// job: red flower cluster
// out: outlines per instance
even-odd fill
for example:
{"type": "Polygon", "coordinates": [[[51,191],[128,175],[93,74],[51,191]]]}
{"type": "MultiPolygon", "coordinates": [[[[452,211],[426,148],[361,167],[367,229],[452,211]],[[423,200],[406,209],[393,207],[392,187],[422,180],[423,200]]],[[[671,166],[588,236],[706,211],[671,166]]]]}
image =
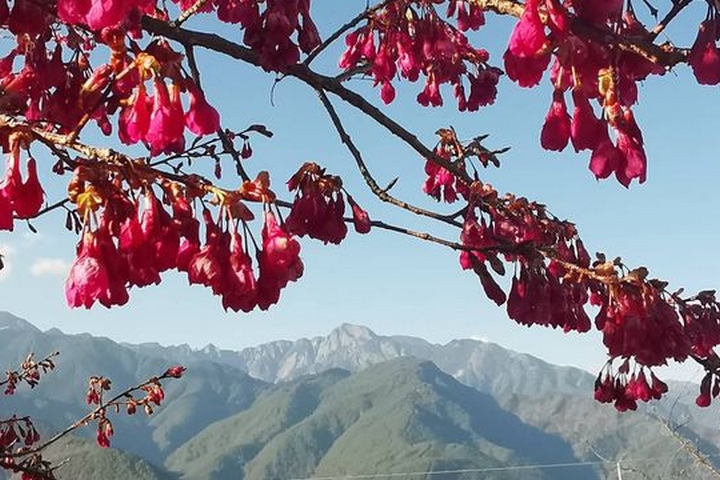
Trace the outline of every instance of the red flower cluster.
{"type": "MultiPolygon", "coordinates": [[[[297,193],[289,216],[286,221],[286,227],[290,233],[302,237],[306,235],[327,243],[339,244],[345,237],[347,233],[347,227],[344,218],[345,209],[344,192],[340,177],[326,174],[324,169],[314,163],[308,162],[303,165],[290,179],[287,183],[289,190],[297,193]]],[[[367,213],[348,194],[348,200],[351,206],[355,228],[358,233],[368,233],[370,229],[370,221],[367,213]]]]}
{"type": "MultiPolygon", "coordinates": [[[[424,170],[427,176],[423,186],[423,192],[439,201],[443,200],[448,203],[454,203],[458,198],[459,193],[464,199],[469,199],[469,190],[467,185],[457,178],[455,174],[440,165],[433,159],[426,159],[424,170]]],[[[465,161],[465,151],[452,129],[440,129],[435,132],[441,138],[433,151],[435,155],[449,163],[455,159],[454,164],[461,172],[466,168],[465,161]]]]}
{"type": "Polygon", "coordinates": [[[99,447],[104,448],[110,448],[110,439],[114,434],[114,429],[111,421],[103,415],[97,420],[96,442],[99,447]]]}
{"type": "Polygon", "coordinates": [[[714,361],[717,357],[713,351],[714,346],[720,345],[720,307],[716,300],[714,291],[704,291],[696,295],[692,302],[684,301],[675,298],[679,313],[684,322],[684,331],[688,336],[692,345],[692,353],[702,358],[710,358],[714,361]]]}
{"type": "MultiPolygon", "coordinates": [[[[173,216],[168,213],[151,190],[146,190],[143,207],[124,198],[120,192],[112,193],[97,221],[97,228],[90,230],[88,226],[95,213],[85,209],[86,227],[66,283],[66,298],[69,306],[90,308],[97,300],[106,307],[125,304],[129,299],[128,289],[133,286],[141,287],[161,283],[160,272],[175,268],[182,271],[190,253],[199,250],[198,223],[193,217],[186,199],[181,196],[173,198],[173,216]]],[[[88,187],[78,198],[79,208],[84,209],[93,208],[84,204],[94,195],[95,209],[99,208],[103,195],[93,187],[88,187]]]]}
{"type": "Polygon", "coordinates": [[[144,13],[149,13],[155,10],[156,0],[126,0],[122,1],[112,0],[57,0],[57,13],[60,20],[71,25],[86,25],[93,30],[99,31],[107,27],[114,27],[124,22],[134,9],[144,13]]]}
{"type": "MultiPolygon", "coordinates": [[[[479,222],[472,206],[467,213],[460,238],[462,245],[472,249],[460,253],[460,265],[464,270],[472,269],[477,274],[486,293],[496,304],[501,305],[507,301],[507,311],[510,318],[523,325],[541,325],[561,328],[565,331],[587,332],[591,327],[591,322],[584,308],[589,299],[586,283],[578,281],[563,265],[577,265],[588,267],[590,263],[589,257],[573,226],[547,217],[543,207],[523,199],[514,199],[502,208],[485,208],[479,222]],[[491,277],[485,264],[501,275],[505,273],[504,266],[498,257],[501,253],[519,263],[519,275],[513,277],[508,297],[491,277]],[[547,267],[543,258],[534,253],[538,247],[552,248],[558,258],[547,267]]],[[[493,200],[493,195],[485,185],[485,199],[493,200]]]]}
{"type": "Polygon", "coordinates": [[[640,366],[630,375],[630,362],[626,359],[621,365],[616,375],[610,370],[610,363],[598,376],[595,382],[595,400],[604,403],[614,402],[615,407],[618,411],[637,410],[637,400],[647,402],[653,399],[660,399],[668,390],[668,386],[654,375],[651,370],[640,366]],[[650,381],[649,383],[644,370],[650,372],[650,381]]]}
{"type": "Polygon", "coordinates": [[[282,226],[278,224],[272,212],[265,212],[265,224],[262,231],[262,249],[258,254],[258,261],[260,274],[258,280],[258,306],[264,310],[268,308],[279,300],[280,291],[291,281],[295,281],[303,275],[304,266],[299,257],[300,245],[282,226]]]}
{"type": "Polygon", "coordinates": [[[556,276],[551,269],[547,269],[542,265],[521,265],[519,277],[513,277],[512,284],[508,300],[507,310],[509,317],[520,324],[528,326],[537,325],[549,326],[555,328],[561,327],[564,332],[574,331],[581,332],[588,332],[591,327],[591,321],[585,310],[589,297],[586,286],[570,279],[556,276]]]}
{"type": "Polygon", "coordinates": [[[0,420],[0,458],[2,454],[21,444],[25,446],[30,446],[39,441],[40,436],[31,420],[28,417],[20,418],[14,416],[5,420],[0,420]]]}
{"type": "Polygon", "coordinates": [[[314,163],[305,163],[290,179],[287,183],[289,191],[295,191],[296,195],[290,214],[287,219],[286,226],[290,232],[301,237],[306,235],[327,243],[339,244],[345,237],[347,233],[347,227],[344,221],[345,203],[342,188],[342,182],[339,177],[326,174],[324,169],[314,163]]]}
{"type": "Polygon", "coordinates": [[[596,326],[603,334],[603,340],[611,357],[634,357],[638,363],[647,366],[665,365],[668,358],[683,362],[691,352],[691,346],[676,312],[653,286],[631,276],[626,276],[623,282],[609,286],[609,294],[592,295],[592,304],[601,307],[595,319],[596,326]]]}
{"type": "MultiPolygon", "coordinates": [[[[141,141],[148,145],[152,155],[163,153],[182,152],[185,148],[184,131],[185,127],[197,136],[216,133],[220,126],[219,114],[206,100],[204,95],[191,79],[182,75],[178,65],[182,57],[171,50],[167,44],[161,42],[155,45],[147,52],[138,55],[136,61],[130,64],[136,70],[129,70],[131,78],[144,78],[153,75],[153,96],[148,96],[144,82],[139,81],[131,95],[122,104],[119,117],[119,139],[126,144],[134,144],[141,141]],[[189,107],[185,113],[181,99],[181,91],[188,93],[189,107]],[[159,71],[166,72],[170,82],[169,86],[159,71]]],[[[124,88],[130,88],[131,84],[127,84],[124,88]]]]}
{"type": "Polygon", "coordinates": [[[637,102],[638,93],[636,84],[651,74],[664,74],[663,68],[638,55],[624,51],[615,52],[610,47],[575,35],[568,26],[574,17],[603,28],[619,21],[620,33],[636,38],[649,37],[649,33],[637,20],[630,9],[621,16],[622,2],[587,2],[573,3],[573,11],[556,0],[528,0],[521,18],[514,30],[504,57],[507,75],[522,86],[530,87],[539,83],[554,53],[555,61],[552,67],[551,77],[554,87],[553,100],[541,132],[541,144],[544,149],[562,151],[571,141],[576,151],[592,150],[590,168],[597,178],[605,178],[614,173],[619,182],[627,186],[635,179],[644,182],[646,174],[646,161],[642,136],[629,107],[637,102]],[[566,90],[572,90],[574,109],[572,117],[568,112],[564,96],[566,90]],[[604,114],[601,119],[596,118],[590,100],[598,101],[604,114]],[[608,132],[608,126],[614,130],[616,139],[612,140],[608,132]]]}
{"type": "MultiPolygon", "coordinates": [[[[50,43],[55,36],[49,34],[35,37],[17,36],[17,44],[0,62],[0,85],[4,92],[2,113],[23,114],[29,121],[41,121],[58,125],[61,132],[71,132],[83,126],[88,119],[94,120],[102,132],[109,135],[113,129],[109,117],[119,111],[119,139],[126,144],[144,142],[154,155],[164,152],[181,152],[184,148],[184,128],[198,136],[216,132],[219,127],[219,114],[207,102],[202,92],[180,67],[183,57],[162,40],[151,43],[144,52],[135,45],[131,50],[126,46],[128,25],[124,22],[134,12],[150,12],[155,10],[155,0],[132,1],[86,0],[81,2],[58,1],[59,21],[72,25],[87,25],[101,33],[94,36],[80,37],[80,30],[72,30],[71,41],[50,43]],[[87,60],[98,43],[107,46],[111,52],[108,63],[93,69],[87,60]],[[148,95],[145,83],[152,79],[153,95],[148,95]],[[187,98],[188,108],[184,108],[182,102],[183,93],[187,98]],[[18,72],[12,67],[22,65],[18,72]]],[[[36,18],[43,21],[44,29],[50,29],[53,16],[38,14],[36,18]]],[[[34,2],[16,2],[13,12],[22,11],[20,6],[34,2]]]]}
{"type": "Polygon", "coordinates": [[[390,3],[372,15],[367,24],[352,32],[345,39],[347,47],[338,65],[348,71],[368,64],[376,86],[381,84],[381,98],[387,104],[395,99],[395,90],[392,83],[397,75],[412,82],[417,81],[421,74],[425,77],[425,88],[417,97],[417,101],[424,106],[438,106],[444,104],[439,88],[444,84],[452,84],[460,111],[472,111],[494,102],[500,70],[486,65],[490,57],[486,50],[473,48],[463,31],[476,30],[484,24],[484,13],[475,3],[467,0],[453,0],[449,2],[446,17],[457,17],[457,29],[451,25],[436,12],[434,5],[439,2],[428,0],[401,0],[390,3]],[[465,79],[470,88],[469,96],[466,92],[465,79]]]}
{"type": "Polygon", "coordinates": [[[225,309],[250,311],[258,305],[258,292],[255,278],[252,267],[252,260],[246,251],[241,237],[235,228],[231,231],[224,230],[217,224],[213,220],[209,210],[203,210],[206,232],[206,243],[190,258],[187,268],[189,284],[200,284],[211,288],[213,293],[222,297],[222,304],[225,309]]]}
{"type": "MultiPolygon", "coordinates": [[[[320,45],[320,36],[310,14],[310,0],[290,0],[274,1],[246,0],[213,0],[205,3],[200,11],[208,12],[214,9],[219,20],[229,23],[240,24],[245,30],[243,39],[245,44],[252,48],[259,56],[263,68],[269,71],[282,71],[299,61],[301,51],[307,54],[320,45]],[[297,40],[291,39],[297,31],[297,40]],[[260,9],[261,4],[265,7],[261,13],[260,9]]],[[[195,5],[195,0],[172,0],[185,10],[195,5]]]]}
{"type": "MultiPolygon", "coordinates": [[[[183,189],[171,182],[162,183],[163,201],[158,199],[150,187],[144,188],[143,203],[129,200],[117,184],[81,164],[72,183],[70,195],[84,218],[85,227],[76,258],[66,281],[66,298],[69,306],[89,308],[97,301],[107,307],[125,304],[129,299],[129,288],[161,283],[161,272],[173,269],[187,273],[190,284],[200,284],[211,288],[214,294],[221,296],[225,309],[249,311],[258,306],[264,309],[277,302],[281,289],[302,275],[302,263],[299,258],[299,244],[276,222],[272,213],[267,213],[263,239],[263,249],[259,252],[260,278],[256,281],[247,247],[237,230],[238,223],[252,220],[253,216],[241,200],[268,202],[273,198],[266,176],[261,174],[255,182],[245,182],[239,190],[231,192],[215,190],[217,202],[221,207],[217,222],[207,208],[203,210],[205,242],[200,243],[200,226],[190,202],[205,193],[200,187],[183,189]],[[166,210],[165,203],[171,206],[172,214],[166,210]]],[[[141,164],[134,169],[140,178],[128,182],[150,182],[151,178],[143,177],[141,164]]]]}

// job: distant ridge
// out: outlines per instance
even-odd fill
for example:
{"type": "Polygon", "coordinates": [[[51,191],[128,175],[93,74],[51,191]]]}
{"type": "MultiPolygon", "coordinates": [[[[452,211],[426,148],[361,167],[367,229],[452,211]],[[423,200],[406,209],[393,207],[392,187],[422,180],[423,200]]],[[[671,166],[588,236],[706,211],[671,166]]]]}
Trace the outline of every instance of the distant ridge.
{"type": "Polygon", "coordinates": [[[423,339],[407,336],[381,336],[364,326],[343,323],[327,335],[290,341],[284,340],[271,342],[237,351],[219,349],[209,346],[199,350],[191,349],[186,345],[175,347],[162,347],[156,344],[127,345],[128,347],[148,355],[173,358],[179,362],[200,358],[223,363],[246,371],[251,376],[273,383],[295,379],[305,375],[319,373],[331,368],[341,368],[354,372],[376,364],[397,358],[410,357],[431,361],[444,371],[460,381],[484,392],[496,395],[521,394],[537,395],[549,392],[589,396],[592,392],[594,376],[578,368],[556,366],[532,356],[512,351],[492,343],[471,339],[453,340],[443,345],[430,343],[423,339]]]}
{"type": "MultiPolygon", "coordinates": [[[[2,313],[0,327],[0,365],[12,365],[32,351],[39,355],[59,349],[58,367],[33,392],[23,388],[15,395],[2,398],[2,411],[30,415],[53,428],[61,428],[87,412],[84,396],[89,374],[108,376],[117,388],[132,385],[179,362],[189,368],[182,380],[166,383],[166,402],[154,415],[115,416],[114,448],[141,457],[148,466],[130,457],[106,455],[59,474],[59,480],[98,478],[94,472],[138,472],[102,477],[114,480],[156,479],[167,475],[178,480],[272,480],[303,477],[501,467],[482,477],[494,480],[543,480],[613,478],[615,465],[568,474],[520,466],[569,462],[575,464],[597,463],[598,455],[620,461],[652,478],[709,478],[682,448],[679,440],[666,434],[655,416],[683,418],[683,438],[700,439],[700,447],[713,461],[720,456],[716,411],[696,408],[692,396],[687,402],[673,397],[637,413],[622,415],[592,399],[593,375],[578,369],[551,365],[538,359],[478,340],[454,340],[442,346],[408,336],[382,336],[363,326],[344,324],[324,336],[294,341],[276,341],[237,352],[209,346],[197,351],[185,345],[167,348],[158,344],[126,345],[88,334],[67,335],[55,328],[43,332],[13,315],[2,313]]],[[[58,447],[57,456],[86,454],[69,444],[58,447]]],[[[480,477],[471,473],[452,476],[458,480],[473,480],[480,477]]],[[[92,428],[80,433],[92,437],[92,428]]]]}
{"type": "Polygon", "coordinates": [[[11,329],[21,331],[36,332],[40,332],[40,330],[29,322],[14,315],[9,312],[5,311],[0,311],[0,329],[11,329]]]}

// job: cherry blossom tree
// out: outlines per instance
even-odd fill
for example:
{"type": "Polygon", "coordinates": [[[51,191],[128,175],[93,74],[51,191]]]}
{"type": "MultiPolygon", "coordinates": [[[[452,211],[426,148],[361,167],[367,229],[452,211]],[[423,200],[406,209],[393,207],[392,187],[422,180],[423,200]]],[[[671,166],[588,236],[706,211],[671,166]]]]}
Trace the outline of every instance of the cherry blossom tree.
{"type": "Polygon", "coordinates": [[[523,88],[551,89],[552,100],[539,137],[544,150],[561,151],[570,148],[589,158],[589,168],[595,177],[633,188],[646,181],[647,160],[641,126],[633,115],[641,80],[690,67],[699,84],[720,84],[718,3],[706,0],[707,14],[692,45],[678,46],[657,40],[671,22],[680,21],[692,0],[634,0],[386,0],[373,3],[323,39],[314,21],[311,0],[0,0],[0,27],[6,30],[0,68],[0,142],[7,159],[0,187],[0,230],[13,230],[19,221],[64,213],[67,228],[79,237],[76,257],[64,287],[69,307],[119,307],[129,302],[132,290],[161,283],[163,271],[175,270],[213,291],[226,310],[246,312],[273,307],[288,284],[302,279],[301,237],[339,245],[351,230],[360,235],[383,229],[457,251],[461,268],[475,273],[485,292],[514,322],[580,332],[600,330],[609,358],[597,377],[595,398],[621,410],[636,409],[638,402],[660,398],[669,388],[652,371],[672,360],[698,362],[706,371],[696,404],[706,407],[720,392],[720,359],[713,349],[720,343],[720,305],[713,290],[687,293],[651,276],[646,267],[634,268],[602,254],[590,256],[573,222],[554,217],[544,205],[519,195],[499,192],[483,180],[482,169],[499,167],[504,149],[492,149],[482,135],[464,143],[453,128],[439,123],[436,138],[420,138],[382,108],[396,100],[396,85],[401,81],[417,85],[417,103],[430,108],[450,102],[469,115],[503,98],[497,87],[503,74],[523,88]],[[258,136],[272,137],[272,126],[223,124],[221,109],[207,101],[203,88],[204,75],[195,58],[198,49],[284,77],[292,77],[316,92],[330,122],[356,164],[359,177],[379,200],[455,232],[445,237],[376,219],[355,201],[340,178],[316,163],[295,159],[300,167],[290,179],[276,178],[251,145],[258,136]],[[430,197],[426,205],[415,205],[392,194],[393,183],[381,188],[349,133],[337,105],[357,111],[415,152],[427,177],[422,190],[430,197]],[[498,15],[517,19],[502,59],[491,57],[471,32],[491,28],[498,15]],[[128,149],[112,149],[84,141],[91,127],[128,149]],[[315,66],[338,43],[344,51],[330,71],[315,66]],[[42,185],[65,181],[67,196],[47,199],[42,185]],[[236,25],[243,39],[237,42],[217,34],[220,23],[236,25]],[[360,95],[352,81],[370,78],[377,96],[360,95]],[[198,164],[214,164],[214,178],[202,174],[198,164]],[[185,22],[199,16],[206,29],[189,28],[185,22]],[[509,289],[496,279],[510,276],[509,289]]]}

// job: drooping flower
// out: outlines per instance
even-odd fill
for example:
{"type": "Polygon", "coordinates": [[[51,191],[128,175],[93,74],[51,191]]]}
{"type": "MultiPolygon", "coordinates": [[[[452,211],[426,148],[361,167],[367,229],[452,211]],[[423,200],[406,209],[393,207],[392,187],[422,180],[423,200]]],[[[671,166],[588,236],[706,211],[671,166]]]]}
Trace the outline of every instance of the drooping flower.
{"type": "Polygon", "coordinates": [[[550,50],[543,50],[532,56],[522,57],[518,56],[507,50],[503,56],[505,71],[509,78],[514,81],[520,86],[526,88],[532,87],[539,84],[545,71],[548,67],[552,56],[550,50]]]}
{"type": "Polygon", "coordinates": [[[190,131],[199,136],[211,134],[217,131],[220,126],[219,114],[215,108],[208,104],[203,93],[192,83],[188,88],[188,92],[190,100],[189,108],[185,115],[185,125],[190,131]]]}
{"type": "Polygon", "coordinates": [[[522,16],[514,28],[509,41],[508,50],[513,55],[521,58],[534,56],[543,49],[547,41],[538,9],[540,0],[528,0],[525,4],[522,16]]]}
{"type": "Polygon", "coordinates": [[[720,55],[716,43],[717,22],[715,18],[703,21],[700,25],[698,34],[688,56],[688,61],[698,82],[704,85],[717,85],[720,81],[720,55]]]}
{"type": "Polygon", "coordinates": [[[570,138],[576,152],[589,149],[593,151],[601,139],[600,130],[602,127],[602,121],[595,117],[592,107],[588,98],[582,91],[574,89],[572,93],[574,108],[570,130],[570,138]]]}
{"type": "Polygon", "coordinates": [[[226,278],[227,288],[222,297],[222,304],[225,309],[231,309],[236,312],[240,310],[245,312],[249,312],[257,306],[257,289],[255,276],[252,267],[252,261],[249,255],[243,250],[242,239],[236,230],[231,235],[230,252],[230,261],[226,273],[226,278]]]}
{"type": "Polygon", "coordinates": [[[145,139],[151,147],[151,155],[181,151],[184,143],[183,133],[184,127],[184,116],[179,99],[179,92],[176,86],[172,86],[172,96],[169,92],[168,88],[162,79],[156,78],[154,85],[155,90],[152,110],[145,139]]]}
{"type": "Polygon", "coordinates": [[[190,260],[188,264],[188,280],[190,284],[200,284],[211,288],[215,294],[222,294],[225,290],[225,268],[229,261],[229,248],[230,238],[229,233],[221,231],[219,227],[215,224],[209,210],[203,210],[203,216],[206,228],[206,242],[190,260]]]}
{"type": "Polygon", "coordinates": [[[83,305],[87,310],[99,299],[108,299],[109,278],[95,243],[94,233],[86,232],[83,237],[78,254],[71,267],[65,285],[66,300],[69,306],[77,308],[83,305]]]}
{"type": "Polygon", "coordinates": [[[502,73],[500,69],[491,67],[481,70],[476,77],[469,76],[471,85],[470,94],[467,100],[467,110],[472,112],[478,110],[480,106],[485,106],[494,104],[497,94],[497,84],[502,73]]]}
{"type": "Polygon", "coordinates": [[[348,195],[348,201],[351,206],[353,217],[353,222],[356,233],[365,234],[369,233],[371,226],[371,222],[368,213],[358,205],[350,195],[348,195]]]}
{"type": "Polygon", "coordinates": [[[85,17],[85,20],[90,28],[94,30],[100,30],[107,27],[111,27],[120,23],[125,19],[129,12],[136,2],[132,0],[92,0],[90,7],[85,17]]]}
{"type": "Polygon", "coordinates": [[[619,169],[622,162],[622,155],[615,145],[614,145],[609,136],[607,126],[602,126],[600,130],[598,142],[592,153],[589,167],[597,179],[601,179],[608,178],[611,174],[619,169]]]}
{"type": "Polygon", "coordinates": [[[151,105],[148,100],[144,84],[140,83],[127,105],[121,111],[118,122],[119,127],[118,132],[119,138],[124,144],[131,145],[145,139],[147,133],[150,125],[151,113],[151,105]]]}
{"type": "Polygon", "coordinates": [[[547,150],[562,151],[568,144],[571,132],[571,119],[568,113],[564,98],[564,91],[555,89],[553,93],[553,100],[541,132],[541,146],[547,150]]]}
{"type": "Polygon", "coordinates": [[[57,11],[59,19],[66,23],[73,25],[81,23],[85,21],[85,18],[90,9],[91,4],[91,0],[58,0],[57,5],[57,11]]]}
{"type": "Polygon", "coordinates": [[[300,244],[288,234],[282,226],[278,224],[273,212],[265,212],[265,224],[262,231],[262,249],[258,255],[259,269],[260,273],[257,284],[258,292],[258,306],[264,311],[279,300],[280,292],[289,282],[298,280],[302,275],[304,267],[299,255],[300,251],[300,244]]]}

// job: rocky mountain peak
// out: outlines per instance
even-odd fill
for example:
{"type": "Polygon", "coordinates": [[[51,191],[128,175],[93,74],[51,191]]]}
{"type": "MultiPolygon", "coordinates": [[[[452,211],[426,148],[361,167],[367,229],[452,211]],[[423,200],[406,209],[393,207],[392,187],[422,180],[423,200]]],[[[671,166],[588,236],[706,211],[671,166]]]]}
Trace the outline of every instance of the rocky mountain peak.
{"type": "Polygon", "coordinates": [[[351,345],[376,340],[378,337],[374,332],[365,326],[343,323],[342,325],[332,330],[326,338],[326,342],[338,343],[342,346],[351,345]]]}

